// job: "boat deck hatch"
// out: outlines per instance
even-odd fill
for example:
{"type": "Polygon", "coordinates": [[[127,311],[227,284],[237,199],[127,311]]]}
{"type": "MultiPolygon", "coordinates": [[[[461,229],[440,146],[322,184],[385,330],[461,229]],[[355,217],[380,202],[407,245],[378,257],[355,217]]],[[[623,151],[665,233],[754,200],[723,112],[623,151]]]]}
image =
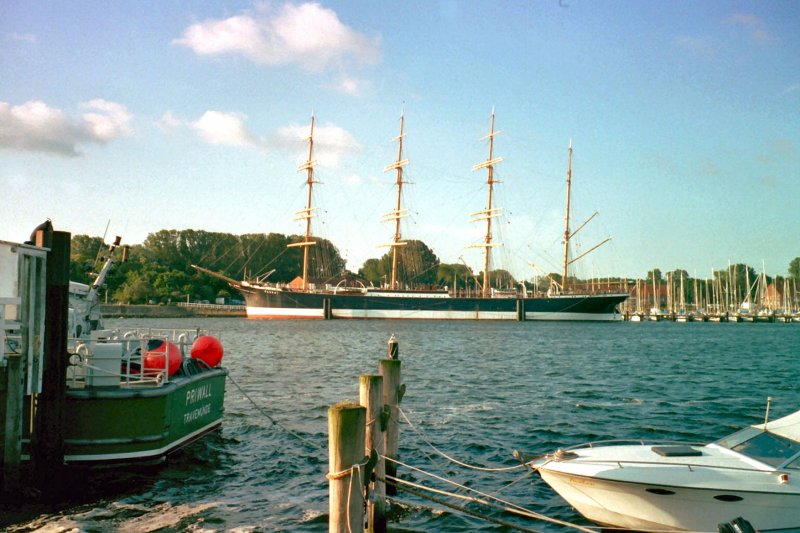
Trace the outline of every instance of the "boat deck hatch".
{"type": "Polygon", "coordinates": [[[663,457],[679,457],[702,456],[702,451],[686,445],[671,445],[667,446],[652,446],[652,451],[663,457]]]}

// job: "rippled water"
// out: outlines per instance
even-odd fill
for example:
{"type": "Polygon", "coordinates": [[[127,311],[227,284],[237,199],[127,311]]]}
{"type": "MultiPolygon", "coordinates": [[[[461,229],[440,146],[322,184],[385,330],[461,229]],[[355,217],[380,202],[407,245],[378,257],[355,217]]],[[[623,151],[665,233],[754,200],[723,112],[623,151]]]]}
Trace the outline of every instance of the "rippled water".
{"type": "MultiPolygon", "coordinates": [[[[401,425],[400,459],[409,464],[541,513],[582,524],[588,524],[535,476],[522,471],[482,472],[455,466],[434,452],[425,440],[459,461],[489,467],[516,466],[511,450],[540,453],[590,440],[622,438],[710,441],[745,425],[763,421],[766,398],[771,395],[773,418],[800,409],[800,385],[797,362],[800,351],[799,324],[537,323],[346,321],[250,321],[243,319],[191,319],[187,320],[112,320],[108,327],[206,327],[222,332],[230,375],[250,399],[229,381],[223,430],[173,456],[165,466],[151,470],[93,474],[76,485],[71,500],[44,506],[0,507],[0,527],[12,531],[164,531],[327,531],[327,409],[338,401],[358,399],[358,374],[375,373],[390,334],[397,334],[407,391],[401,405],[414,427],[401,425]]],[[[388,526],[395,531],[443,531],[508,530],[401,492],[397,516],[388,526]]],[[[528,528],[550,532],[565,530],[473,504],[468,509],[528,528]]],[[[424,483],[447,487],[423,475],[400,468],[400,475],[424,483]]]]}

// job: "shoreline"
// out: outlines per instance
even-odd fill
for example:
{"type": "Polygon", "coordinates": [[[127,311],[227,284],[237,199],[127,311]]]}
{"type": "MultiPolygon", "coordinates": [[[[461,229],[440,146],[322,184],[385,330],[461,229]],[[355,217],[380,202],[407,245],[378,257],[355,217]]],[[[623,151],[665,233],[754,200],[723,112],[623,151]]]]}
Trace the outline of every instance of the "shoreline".
{"type": "Polygon", "coordinates": [[[103,317],[110,318],[171,318],[194,317],[246,317],[245,305],[229,305],[181,303],[169,305],[121,304],[103,304],[98,307],[103,317]]]}

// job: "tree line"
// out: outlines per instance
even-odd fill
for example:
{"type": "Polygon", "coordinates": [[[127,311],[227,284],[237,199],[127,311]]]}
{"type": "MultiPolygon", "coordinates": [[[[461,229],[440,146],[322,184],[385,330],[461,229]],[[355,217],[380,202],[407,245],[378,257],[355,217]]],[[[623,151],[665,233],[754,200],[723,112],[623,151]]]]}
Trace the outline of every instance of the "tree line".
{"type": "MultiPolygon", "coordinates": [[[[198,230],[161,230],[148,235],[144,242],[130,247],[125,261],[116,264],[106,279],[106,301],[133,304],[191,301],[240,300],[241,296],[224,281],[194,269],[191,265],[198,265],[235,280],[255,279],[288,284],[302,272],[303,248],[287,246],[302,241],[303,236],[275,233],[238,235],[198,230]]],[[[483,272],[475,273],[464,263],[442,263],[433,251],[421,240],[409,240],[406,245],[398,247],[398,281],[401,288],[453,287],[467,291],[478,291],[483,284],[483,272]]],[[[347,271],[345,261],[334,244],[325,239],[315,238],[316,244],[309,247],[309,277],[320,282],[336,283],[344,278],[374,286],[385,286],[391,276],[391,250],[380,257],[368,259],[357,272],[347,271]]],[[[108,250],[101,237],[74,235],[71,244],[70,280],[90,284],[101,267],[108,250]]],[[[497,289],[516,289],[523,283],[528,291],[538,290],[546,291],[549,286],[561,284],[561,274],[552,273],[532,281],[518,281],[506,270],[498,269],[490,272],[490,285],[497,289]]],[[[736,265],[736,282],[743,286],[749,274],[751,282],[758,275],[752,267],[736,265]]],[[[669,278],[655,268],[640,282],[663,283],[669,278]]],[[[800,282],[800,256],[789,264],[790,278],[800,282]]],[[[670,277],[678,281],[682,274],[687,287],[694,287],[686,271],[675,270],[670,277]]],[[[732,276],[733,269],[715,271],[715,275],[732,276]]],[[[584,280],[571,279],[570,286],[588,283],[584,280]]],[[[622,278],[611,278],[622,284],[622,278]]]]}

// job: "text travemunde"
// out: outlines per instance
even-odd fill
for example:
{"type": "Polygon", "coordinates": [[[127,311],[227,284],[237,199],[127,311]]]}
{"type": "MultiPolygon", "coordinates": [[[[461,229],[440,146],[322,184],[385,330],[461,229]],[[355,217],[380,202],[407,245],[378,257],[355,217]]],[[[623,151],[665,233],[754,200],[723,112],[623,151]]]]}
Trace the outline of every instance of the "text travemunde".
{"type": "Polygon", "coordinates": [[[188,412],[184,414],[183,419],[184,424],[187,424],[196,420],[211,413],[211,404],[207,403],[200,407],[188,412]]]}

